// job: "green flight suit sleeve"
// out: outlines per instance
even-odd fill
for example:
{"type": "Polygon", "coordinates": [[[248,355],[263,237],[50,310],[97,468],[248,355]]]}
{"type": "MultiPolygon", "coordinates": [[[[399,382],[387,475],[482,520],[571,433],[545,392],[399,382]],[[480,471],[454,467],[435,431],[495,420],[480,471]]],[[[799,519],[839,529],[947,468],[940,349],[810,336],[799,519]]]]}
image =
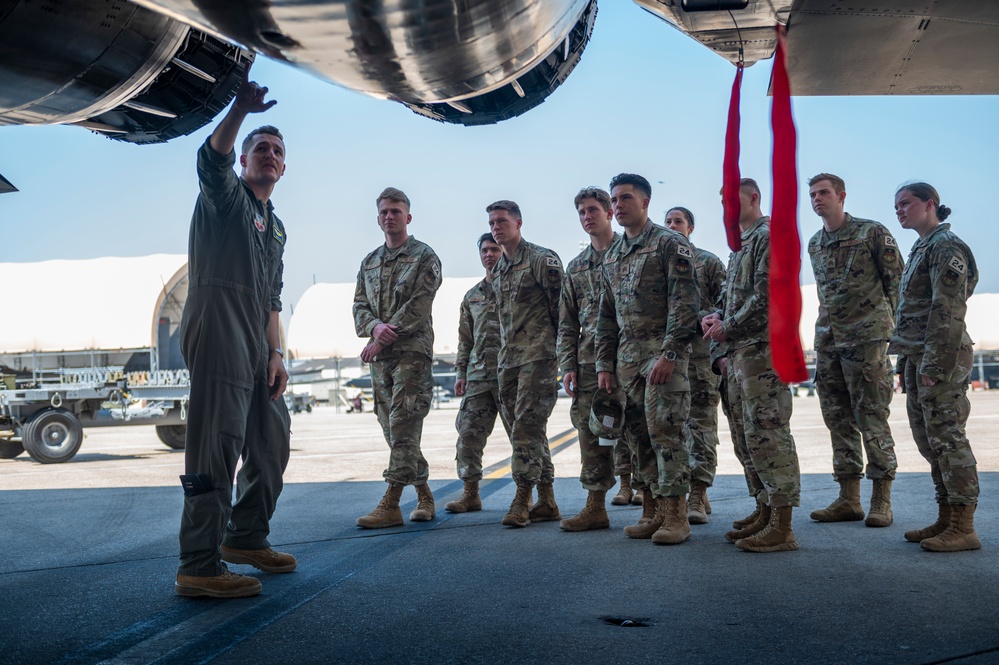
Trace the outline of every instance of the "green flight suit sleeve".
{"type": "Polygon", "coordinates": [[[199,150],[197,157],[197,171],[202,199],[220,214],[206,218],[218,222],[228,221],[229,217],[226,213],[231,209],[240,192],[241,185],[233,169],[235,162],[235,149],[224,155],[217,152],[210,146],[210,139],[207,139],[199,150]]]}
{"type": "Polygon", "coordinates": [[[931,248],[929,275],[932,287],[932,300],[929,313],[924,352],[919,373],[937,380],[943,380],[956,367],[965,329],[965,318],[967,311],[967,282],[969,271],[969,261],[963,250],[959,246],[941,244],[931,248]]]}

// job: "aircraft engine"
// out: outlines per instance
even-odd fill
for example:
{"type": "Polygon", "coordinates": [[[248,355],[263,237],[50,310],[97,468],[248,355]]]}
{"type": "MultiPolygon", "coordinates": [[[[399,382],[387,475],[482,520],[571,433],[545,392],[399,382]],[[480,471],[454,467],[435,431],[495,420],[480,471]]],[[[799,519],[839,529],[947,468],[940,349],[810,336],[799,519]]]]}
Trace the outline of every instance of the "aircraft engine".
{"type": "Polygon", "coordinates": [[[157,143],[198,130],[223,110],[233,98],[252,53],[161,14],[122,0],[0,0],[0,125],[75,124],[112,138],[135,143],[157,143]]]}

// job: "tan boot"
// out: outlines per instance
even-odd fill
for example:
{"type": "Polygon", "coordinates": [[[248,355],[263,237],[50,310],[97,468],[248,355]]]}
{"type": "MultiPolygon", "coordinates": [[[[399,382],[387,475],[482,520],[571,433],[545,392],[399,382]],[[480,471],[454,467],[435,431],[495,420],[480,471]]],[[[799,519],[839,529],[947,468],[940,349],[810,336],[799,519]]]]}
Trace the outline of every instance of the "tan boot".
{"type": "Polygon", "coordinates": [[[665,497],[664,518],[662,525],[651,537],[653,543],[663,545],[673,545],[682,543],[689,538],[691,534],[690,525],[688,521],[688,507],[685,495],[665,497]]]}
{"type": "Polygon", "coordinates": [[[702,481],[695,481],[692,483],[689,497],[687,499],[687,519],[690,524],[707,524],[708,522],[706,503],[707,501],[707,484],[702,481]]]}
{"type": "Polygon", "coordinates": [[[433,495],[427,483],[415,486],[417,494],[418,502],[417,507],[410,513],[410,521],[415,522],[425,522],[433,520],[436,515],[435,503],[433,495]]]}
{"type": "Polygon", "coordinates": [[[529,518],[531,522],[543,522],[561,520],[561,515],[555,499],[553,487],[552,483],[541,483],[537,485],[538,501],[529,510],[529,518]]]}
{"type": "Polygon", "coordinates": [[[620,487],[618,492],[611,500],[612,505],[619,506],[629,505],[631,502],[634,494],[631,485],[631,474],[621,474],[620,479],[620,487]]]}
{"type": "Polygon", "coordinates": [[[610,528],[610,521],[605,506],[606,490],[590,490],[588,494],[586,503],[582,511],[574,517],[562,520],[559,527],[564,531],[575,532],[610,528]]]}
{"type": "Polygon", "coordinates": [[[404,484],[389,483],[385,494],[374,510],[370,513],[357,519],[356,523],[359,527],[371,529],[383,528],[402,525],[403,519],[399,503],[404,484]]]}
{"type": "Polygon", "coordinates": [[[643,504],[643,513],[637,525],[629,526],[625,527],[623,531],[627,537],[637,539],[650,539],[663,524],[665,519],[666,497],[653,498],[650,493],[643,504]]]}
{"type": "Polygon", "coordinates": [[[947,529],[938,535],[930,538],[924,539],[920,544],[923,549],[936,552],[950,552],[981,549],[981,543],[979,537],[974,528],[974,515],[977,504],[963,505],[952,504],[951,509],[951,516],[950,523],[947,529]]]}
{"type": "Polygon", "coordinates": [[[865,524],[867,527],[885,527],[890,526],[893,522],[893,514],[891,508],[891,492],[892,480],[888,479],[874,479],[870,508],[865,524]]]}
{"type": "Polygon", "coordinates": [[[761,553],[797,550],[799,546],[792,528],[792,507],[786,506],[771,510],[771,517],[766,528],[753,535],[737,540],[735,544],[740,549],[750,552],[757,552],[761,553]]]}
{"type": "Polygon", "coordinates": [[[527,527],[531,522],[529,516],[529,504],[531,500],[532,486],[528,484],[518,484],[516,493],[507,514],[503,518],[501,522],[504,526],[521,527],[527,527]]]}
{"type": "Polygon", "coordinates": [[[482,509],[482,503],[479,494],[479,481],[465,481],[463,494],[456,501],[448,502],[445,506],[445,511],[452,513],[459,513],[479,511],[482,509]]]}
{"type": "Polygon", "coordinates": [[[827,508],[815,511],[810,514],[811,519],[821,522],[835,522],[863,520],[865,515],[860,500],[860,478],[849,478],[838,481],[840,485],[840,494],[827,508]]]}
{"type": "Polygon", "coordinates": [[[703,493],[703,498],[704,512],[709,516],[712,512],[712,508],[708,496],[707,492],[705,487],[704,495],[703,493]]]}
{"type": "Polygon", "coordinates": [[[182,596],[197,597],[230,598],[245,597],[257,595],[262,591],[262,585],[256,578],[233,573],[224,568],[221,575],[207,577],[189,576],[177,574],[175,585],[175,593],[182,596]]]}
{"type": "Polygon", "coordinates": [[[727,532],[724,537],[732,544],[743,538],[751,536],[761,531],[767,527],[770,521],[772,512],[769,505],[758,502],[758,509],[754,513],[756,517],[754,521],[740,528],[727,532]]]}
{"type": "Polygon", "coordinates": [[[297,562],[294,556],[288,553],[277,552],[270,547],[252,550],[247,550],[231,548],[223,545],[221,549],[221,557],[223,561],[236,564],[248,564],[266,572],[275,573],[286,573],[294,571],[297,566],[297,562]]]}
{"type": "Polygon", "coordinates": [[[946,503],[938,503],[938,516],[936,522],[922,529],[912,530],[905,532],[904,537],[908,542],[919,543],[926,539],[940,535],[949,527],[951,519],[951,505],[946,503]]]}
{"type": "Polygon", "coordinates": [[[635,491],[635,493],[631,500],[631,504],[637,506],[642,506],[643,504],[645,494],[645,490],[640,489],[635,491]]]}
{"type": "Polygon", "coordinates": [[[746,517],[738,520],[733,521],[732,525],[735,530],[743,529],[757,521],[759,518],[763,503],[757,500],[756,507],[752,513],[746,517]]]}

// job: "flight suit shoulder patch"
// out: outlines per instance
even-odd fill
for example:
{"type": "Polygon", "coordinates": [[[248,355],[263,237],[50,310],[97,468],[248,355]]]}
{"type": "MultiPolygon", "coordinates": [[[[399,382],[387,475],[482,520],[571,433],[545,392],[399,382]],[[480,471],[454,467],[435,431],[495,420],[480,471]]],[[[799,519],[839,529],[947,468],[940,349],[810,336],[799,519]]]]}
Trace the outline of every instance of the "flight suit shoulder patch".
{"type": "Polygon", "coordinates": [[[278,241],[282,245],[284,245],[286,241],[286,236],[283,230],[278,224],[273,224],[273,235],[274,239],[278,241]]]}

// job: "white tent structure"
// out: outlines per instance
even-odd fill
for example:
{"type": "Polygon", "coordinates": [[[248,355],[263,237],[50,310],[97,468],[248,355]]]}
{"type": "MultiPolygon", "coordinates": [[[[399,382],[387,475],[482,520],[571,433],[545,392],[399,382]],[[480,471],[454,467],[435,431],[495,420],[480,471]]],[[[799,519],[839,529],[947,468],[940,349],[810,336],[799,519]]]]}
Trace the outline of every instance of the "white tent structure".
{"type": "MultiPolygon", "coordinates": [[[[289,329],[289,348],[296,358],[352,358],[358,356],[366,341],[356,337],[353,324],[352,307],[355,284],[351,283],[317,284],[309,288],[296,305],[289,329]]],[[[434,302],[433,314],[435,335],[434,351],[436,355],[456,354],[459,307],[464,294],[482,278],[445,278],[434,302]]],[[[976,350],[999,350],[999,294],[976,294],[970,299],[967,321],[970,335],[976,343],[976,350]]],[[[813,350],[814,326],[818,311],[818,302],[815,284],[802,286],[803,311],[799,330],[805,350],[813,350]]]]}
{"type": "Polygon", "coordinates": [[[166,315],[174,325],[178,324],[180,312],[175,296],[186,296],[186,255],[158,254],[149,256],[128,258],[108,257],[89,260],[57,260],[32,263],[0,263],[0,282],[10,291],[16,289],[21,294],[12,310],[17,315],[0,328],[0,354],[7,356],[18,353],[124,349],[132,349],[155,346],[161,317],[166,315]]]}

